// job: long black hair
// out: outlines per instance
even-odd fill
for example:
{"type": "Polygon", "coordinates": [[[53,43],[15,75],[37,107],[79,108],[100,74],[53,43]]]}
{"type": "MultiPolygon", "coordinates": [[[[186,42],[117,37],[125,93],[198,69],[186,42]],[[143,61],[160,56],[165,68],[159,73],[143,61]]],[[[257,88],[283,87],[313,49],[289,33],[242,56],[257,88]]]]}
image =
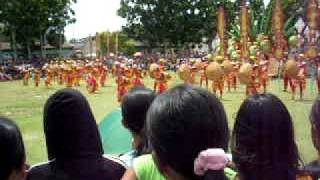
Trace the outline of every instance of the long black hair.
{"type": "Polygon", "coordinates": [[[142,141],[140,145],[137,147],[136,151],[136,155],[138,156],[142,154],[150,153],[150,149],[145,134],[145,127],[146,115],[149,108],[156,96],[154,92],[151,90],[144,87],[136,87],[132,89],[124,96],[121,106],[123,121],[122,121],[124,126],[130,130],[132,134],[140,136],[142,141]]]}
{"type": "Polygon", "coordinates": [[[200,152],[209,148],[223,148],[226,152],[228,148],[229,132],[226,115],[223,105],[216,97],[205,90],[188,85],[180,85],[157,97],[149,109],[147,117],[147,128],[148,136],[157,160],[160,165],[166,165],[182,176],[191,179],[226,179],[222,170],[220,171],[207,171],[204,177],[200,177],[194,174],[194,161],[200,152]]]}
{"type": "Polygon", "coordinates": [[[296,179],[296,175],[299,164],[299,156],[297,147],[294,138],[294,129],[291,117],[287,109],[280,99],[271,94],[255,94],[244,101],[240,108],[237,115],[232,137],[232,147],[233,159],[239,171],[241,180],[256,180],[273,179],[271,178],[291,180],[296,179]]]}
{"type": "Polygon", "coordinates": [[[0,179],[7,180],[14,170],[15,171],[21,171],[24,165],[26,157],[25,150],[22,137],[19,129],[16,124],[12,121],[6,118],[2,117],[0,117],[0,179]]]}

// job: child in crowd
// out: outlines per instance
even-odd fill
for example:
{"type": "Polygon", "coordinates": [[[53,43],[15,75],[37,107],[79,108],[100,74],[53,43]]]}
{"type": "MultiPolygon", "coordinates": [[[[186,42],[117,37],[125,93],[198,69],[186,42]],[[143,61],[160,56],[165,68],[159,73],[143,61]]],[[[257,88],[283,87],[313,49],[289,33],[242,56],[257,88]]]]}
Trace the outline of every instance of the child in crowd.
{"type": "Polygon", "coordinates": [[[49,98],[44,108],[43,125],[44,123],[44,132],[46,140],[48,157],[49,162],[32,167],[28,174],[27,180],[100,180],[104,179],[113,180],[117,180],[121,178],[125,171],[124,166],[112,158],[103,156],[103,147],[95,120],[88,102],[84,96],[78,91],[71,89],[65,89],[57,92],[49,98]]]}
{"type": "Polygon", "coordinates": [[[156,96],[154,92],[151,90],[141,86],[142,87],[134,87],[124,96],[121,107],[122,109],[122,115],[123,119],[122,122],[124,126],[132,133],[133,139],[133,147],[134,151],[127,153],[119,158],[124,161],[128,166],[131,166],[134,158],[143,154],[150,153],[150,149],[145,135],[145,125],[146,115],[149,108],[151,104],[156,96]]]}
{"type": "MultiPolygon", "coordinates": [[[[318,97],[315,102],[313,106],[310,114],[311,126],[312,137],[313,143],[315,147],[318,152],[318,156],[319,156],[320,152],[320,97],[318,97]]],[[[306,166],[304,169],[304,171],[312,176],[312,179],[316,179],[316,180],[320,178],[320,164],[319,157],[318,160],[313,161],[306,165],[306,166]]]]}
{"type": "MultiPolygon", "coordinates": [[[[166,92],[158,96],[153,103],[148,111],[146,127],[147,129],[147,135],[153,149],[152,155],[147,155],[137,158],[140,159],[139,165],[134,163],[134,170],[138,169],[138,172],[144,173],[142,179],[135,171],[136,178],[140,180],[145,179],[153,179],[157,180],[162,179],[188,180],[201,179],[226,180],[224,169],[229,161],[229,159],[225,152],[228,148],[229,131],[225,111],[220,101],[214,96],[205,90],[187,85],[181,85],[166,92]],[[154,163],[158,168],[159,172],[155,168],[154,163]]],[[[131,178],[122,178],[126,180],[131,178]]]]}
{"type": "Polygon", "coordinates": [[[22,137],[19,129],[16,124],[12,121],[6,118],[0,117],[0,180],[24,180],[26,176],[26,171],[27,169],[25,164],[26,158],[25,150],[22,137]]]}
{"type": "Polygon", "coordinates": [[[280,99],[273,95],[269,94],[255,94],[243,102],[237,115],[232,137],[232,150],[233,160],[235,163],[239,172],[239,176],[241,180],[268,180],[272,179],[287,180],[292,180],[296,179],[299,163],[299,156],[297,147],[294,138],[294,130],[291,117],[287,109],[280,99]]]}

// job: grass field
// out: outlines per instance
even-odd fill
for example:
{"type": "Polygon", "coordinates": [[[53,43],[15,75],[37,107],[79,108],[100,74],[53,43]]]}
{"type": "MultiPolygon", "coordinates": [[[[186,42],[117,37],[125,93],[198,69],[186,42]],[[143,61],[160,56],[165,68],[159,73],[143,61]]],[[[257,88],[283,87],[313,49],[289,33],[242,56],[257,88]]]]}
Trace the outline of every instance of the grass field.
{"type": "MultiPolygon", "coordinates": [[[[57,90],[63,88],[62,86],[55,85],[51,88],[44,88],[43,82],[39,88],[35,88],[31,81],[29,86],[22,86],[22,81],[15,81],[11,82],[0,82],[0,115],[14,119],[22,130],[23,136],[25,142],[27,154],[27,160],[29,164],[32,164],[45,161],[47,160],[46,154],[46,150],[42,125],[42,113],[44,104],[48,97],[57,90]]],[[[313,159],[316,158],[317,154],[312,144],[310,133],[310,126],[308,118],[312,103],[316,96],[315,89],[309,88],[306,93],[304,101],[293,101],[289,93],[282,92],[282,81],[281,84],[276,80],[270,81],[269,91],[277,95],[284,101],[290,112],[294,121],[296,141],[299,147],[302,160],[308,162],[313,159]]],[[[116,85],[113,80],[109,80],[106,87],[101,89],[97,94],[88,94],[83,85],[78,89],[85,94],[89,101],[95,116],[98,123],[110,112],[119,106],[116,100],[116,85]]],[[[228,115],[229,125],[232,130],[235,116],[239,108],[241,103],[244,99],[244,88],[242,87],[235,92],[226,93],[222,100],[228,115]]],[[[181,83],[176,76],[170,83],[171,86],[181,83]]],[[[152,87],[152,80],[148,79],[144,81],[148,87],[152,87]]]]}

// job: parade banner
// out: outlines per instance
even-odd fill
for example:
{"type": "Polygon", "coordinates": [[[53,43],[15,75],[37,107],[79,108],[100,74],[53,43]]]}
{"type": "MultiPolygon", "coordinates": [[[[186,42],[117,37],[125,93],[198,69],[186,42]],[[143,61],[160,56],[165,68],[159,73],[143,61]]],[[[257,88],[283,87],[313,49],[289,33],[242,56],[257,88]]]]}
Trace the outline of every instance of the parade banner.
{"type": "Polygon", "coordinates": [[[274,52],[275,56],[278,60],[282,58],[283,58],[284,53],[285,45],[284,28],[284,15],[282,7],[281,0],[276,0],[275,2],[272,20],[273,33],[274,37],[274,48],[275,46],[274,52]]]}

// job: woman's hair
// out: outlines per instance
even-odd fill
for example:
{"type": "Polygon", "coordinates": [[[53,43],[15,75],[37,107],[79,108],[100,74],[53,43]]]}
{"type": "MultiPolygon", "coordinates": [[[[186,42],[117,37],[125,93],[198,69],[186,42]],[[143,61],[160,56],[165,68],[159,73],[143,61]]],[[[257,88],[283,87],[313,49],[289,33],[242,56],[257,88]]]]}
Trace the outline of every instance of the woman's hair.
{"type": "Polygon", "coordinates": [[[271,94],[255,94],[244,101],[240,108],[237,115],[232,137],[232,147],[233,159],[239,171],[242,180],[261,179],[261,180],[274,178],[279,179],[287,179],[285,180],[295,179],[299,162],[299,156],[297,147],[294,138],[294,130],[291,117],[287,109],[280,99],[271,94]]]}
{"type": "Polygon", "coordinates": [[[9,178],[13,171],[20,171],[23,167],[25,160],[26,159],[25,150],[22,137],[19,129],[16,124],[12,121],[6,118],[2,117],[0,117],[0,179],[5,180],[9,178]]]}
{"type": "Polygon", "coordinates": [[[145,135],[145,127],[146,115],[149,108],[156,96],[154,92],[151,90],[144,87],[136,87],[132,89],[124,96],[121,107],[122,109],[123,125],[130,130],[133,134],[138,135],[142,138],[142,144],[138,146],[136,150],[138,156],[149,152],[149,148],[145,135]]]}
{"type": "Polygon", "coordinates": [[[70,159],[85,158],[94,158],[101,157],[103,154],[102,142],[101,141],[96,122],[88,102],[84,96],[79,91],[71,89],[64,89],[58,91],[49,98],[45,105],[44,110],[43,122],[44,124],[44,132],[46,140],[49,161],[55,159],[58,161],[70,161],[70,159]]]}
{"type": "Polygon", "coordinates": [[[168,166],[180,175],[189,179],[225,179],[223,170],[217,171],[207,171],[202,178],[194,174],[194,162],[200,152],[212,148],[221,148],[226,151],[228,149],[229,131],[224,107],[218,99],[207,91],[199,88],[188,85],[180,85],[157,97],[149,109],[147,117],[147,133],[153,149],[160,165],[164,165],[168,166]]]}

